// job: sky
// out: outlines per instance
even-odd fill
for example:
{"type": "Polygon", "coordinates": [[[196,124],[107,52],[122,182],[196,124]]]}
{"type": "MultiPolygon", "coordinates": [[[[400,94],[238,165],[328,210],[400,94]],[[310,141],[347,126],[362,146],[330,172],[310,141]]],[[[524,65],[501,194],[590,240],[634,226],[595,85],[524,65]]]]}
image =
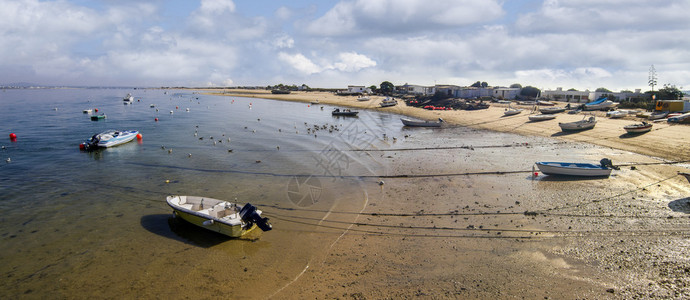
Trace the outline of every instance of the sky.
{"type": "Polygon", "coordinates": [[[682,89],[690,86],[690,0],[317,0],[208,0],[196,1],[70,0],[48,1],[26,0],[0,1],[0,84],[23,82],[43,85],[90,86],[184,87],[296,85],[325,88],[344,88],[350,85],[378,86],[385,80],[397,85],[408,84],[424,85],[445,84],[467,86],[482,80],[493,86],[508,86],[515,83],[542,89],[571,88],[582,90],[604,87],[613,91],[638,89],[649,90],[650,66],[654,66],[658,87],[670,84],[682,89]]]}

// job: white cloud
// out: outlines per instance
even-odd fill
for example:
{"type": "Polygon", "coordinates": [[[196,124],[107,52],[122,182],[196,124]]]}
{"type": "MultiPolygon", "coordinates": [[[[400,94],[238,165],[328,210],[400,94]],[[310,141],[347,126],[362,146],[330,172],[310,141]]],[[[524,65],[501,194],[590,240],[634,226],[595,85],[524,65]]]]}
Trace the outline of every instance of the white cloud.
{"type": "Polygon", "coordinates": [[[447,29],[482,23],[497,19],[504,14],[499,2],[494,0],[479,1],[473,0],[403,0],[344,0],[337,4],[323,16],[308,24],[305,29],[309,34],[327,36],[348,36],[369,33],[409,33],[417,31],[447,29]]]}
{"type": "Polygon", "coordinates": [[[303,55],[298,53],[299,54],[289,54],[282,52],[278,53],[278,58],[282,61],[286,63],[293,68],[303,73],[308,75],[320,72],[323,69],[314,63],[309,59],[303,55]]]}
{"type": "Polygon", "coordinates": [[[346,72],[355,72],[365,68],[376,66],[376,62],[364,55],[353,52],[346,53],[340,53],[339,55],[340,61],[335,63],[334,66],[335,69],[346,72]]]}

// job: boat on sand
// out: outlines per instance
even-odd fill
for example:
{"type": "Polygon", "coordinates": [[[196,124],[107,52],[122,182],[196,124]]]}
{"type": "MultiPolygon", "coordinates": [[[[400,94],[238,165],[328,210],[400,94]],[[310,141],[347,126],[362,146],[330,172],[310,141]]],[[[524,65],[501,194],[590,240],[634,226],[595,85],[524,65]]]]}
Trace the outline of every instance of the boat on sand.
{"type": "Polygon", "coordinates": [[[388,107],[397,105],[397,100],[390,98],[386,98],[380,102],[380,107],[388,107]]]}
{"type": "Polygon", "coordinates": [[[591,129],[596,125],[596,119],[593,115],[587,119],[584,119],[579,121],[563,123],[559,123],[560,128],[561,126],[562,131],[577,131],[591,129]]]}
{"type": "Polygon", "coordinates": [[[535,122],[549,120],[557,118],[555,114],[537,114],[535,115],[531,115],[527,118],[531,121],[535,122]]]}
{"type": "Polygon", "coordinates": [[[539,109],[540,113],[545,114],[554,114],[563,112],[567,109],[564,107],[548,107],[546,108],[541,108],[539,109]]]}
{"type": "Polygon", "coordinates": [[[249,203],[245,204],[244,206],[222,200],[207,197],[170,195],[166,199],[167,203],[173,210],[173,217],[179,217],[192,224],[202,228],[220,233],[230,237],[240,237],[252,231],[257,227],[264,231],[268,231],[272,229],[272,225],[268,222],[268,218],[261,218],[261,211],[249,203]]]}
{"type": "Polygon", "coordinates": [[[690,173],[680,172],[677,174],[684,176],[688,181],[689,183],[690,181],[690,173]]]}
{"type": "Polygon", "coordinates": [[[635,133],[635,134],[639,133],[643,133],[651,131],[653,124],[645,122],[641,122],[643,123],[638,123],[625,126],[624,127],[627,133],[635,133]]]}
{"type": "Polygon", "coordinates": [[[504,110],[504,116],[510,116],[520,114],[523,110],[524,109],[519,109],[511,108],[510,106],[504,110]]]}
{"type": "Polygon", "coordinates": [[[404,126],[417,127],[441,127],[444,122],[443,119],[439,118],[438,121],[419,121],[406,118],[400,118],[404,126]]]}
{"type": "Polygon", "coordinates": [[[604,158],[600,162],[600,164],[584,163],[558,162],[537,162],[535,163],[541,172],[547,175],[581,176],[582,177],[608,177],[613,169],[613,165],[609,159],[604,158]]]}

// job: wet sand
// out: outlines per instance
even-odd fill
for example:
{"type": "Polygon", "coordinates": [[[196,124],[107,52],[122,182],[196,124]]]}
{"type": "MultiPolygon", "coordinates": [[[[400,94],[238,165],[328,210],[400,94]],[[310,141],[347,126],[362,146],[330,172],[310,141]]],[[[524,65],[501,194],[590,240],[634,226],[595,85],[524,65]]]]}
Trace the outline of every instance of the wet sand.
{"type": "Polygon", "coordinates": [[[325,93],[297,93],[276,96],[265,92],[239,93],[233,96],[254,97],[337,105],[384,110],[425,119],[443,118],[451,124],[469,126],[476,129],[453,128],[437,130],[411,130],[407,142],[420,145],[433,141],[429,148],[449,145],[438,141],[450,141],[470,147],[456,147],[450,150],[384,151],[369,153],[388,167],[388,175],[405,174],[411,175],[454,174],[446,176],[387,178],[364,180],[368,198],[363,209],[343,234],[323,245],[324,252],[310,260],[302,271],[280,275],[288,282],[270,295],[278,299],[309,298],[373,299],[386,298],[522,298],[589,299],[681,298],[690,296],[690,262],[687,258],[690,205],[690,184],[676,173],[688,165],[664,165],[667,160],[688,160],[687,126],[656,123],[652,132],[634,137],[623,136],[623,125],[637,121],[600,118],[594,130],[562,135],[556,122],[578,120],[583,116],[560,114],[556,120],[535,123],[527,122],[526,112],[514,117],[502,117],[505,106],[493,105],[489,110],[437,112],[405,107],[377,108],[380,97],[361,103],[354,97],[340,97],[325,93]],[[584,159],[596,161],[607,156],[617,164],[626,165],[607,179],[585,180],[565,180],[542,175],[533,178],[530,168],[534,161],[584,159]],[[457,141],[464,131],[485,129],[520,134],[522,138],[511,136],[457,141]],[[510,141],[511,147],[497,147],[505,141],[510,141]]]}

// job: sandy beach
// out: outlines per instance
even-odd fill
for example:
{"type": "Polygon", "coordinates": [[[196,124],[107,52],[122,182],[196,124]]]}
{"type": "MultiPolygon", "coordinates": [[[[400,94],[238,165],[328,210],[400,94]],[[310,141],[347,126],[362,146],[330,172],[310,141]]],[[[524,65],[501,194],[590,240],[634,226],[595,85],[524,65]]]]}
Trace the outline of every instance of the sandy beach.
{"type": "MultiPolygon", "coordinates": [[[[652,132],[636,136],[626,136],[622,126],[640,121],[633,119],[607,119],[600,111],[595,129],[571,134],[562,134],[557,122],[579,121],[583,115],[559,114],[556,120],[528,123],[528,107],[518,116],[502,117],[507,105],[493,104],[489,109],[477,111],[432,111],[408,107],[401,102],[396,107],[379,108],[380,96],[364,101],[317,92],[296,92],[286,95],[274,95],[267,91],[227,90],[216,94],[239,97],[252,97],[304,102],[308,105],[329,105],[386,111],[428,120],[443,118],[450,126],[466,126],[480,132],[485,129],[524,136],[519,146],[474,151],[472,147],[451,150],[389,151],[369,154],[388,165],[389,174],[480,174],[421,177],[386,178],[382,186],[373,178],[366,187],[367,202],[346,231],[299,272],[284,275],[291,279],[269,296],[278,299],[324,299],[441,298],[504,299],[508,298],[577,299],[681,298],[690,296],[690,261],[685,254],[689,246],[687,229],[690,224],[690,184],[676,172],[686,170],[687,164],[665,164],[690,159],[687,126],[656,123],[652,132]],[[480,175],[485,170],[524,170],[535,155],[567,159],[569,153],[589,157],[593,162],[604,156],[626,165],[605,180],[564,180],[541,175],[534,178],[530,172],[480,175]],[[486,160],[487,152],[494,158],[486,160]]],[[[435,141],[455,139],[457,129],[433,131],[435,141]]],[[[412,132],[408,141],[423,143],[430,139],[412,132]]],[[[467,146],[480,145],[482,140],[466,140],[467,146]]]]}

